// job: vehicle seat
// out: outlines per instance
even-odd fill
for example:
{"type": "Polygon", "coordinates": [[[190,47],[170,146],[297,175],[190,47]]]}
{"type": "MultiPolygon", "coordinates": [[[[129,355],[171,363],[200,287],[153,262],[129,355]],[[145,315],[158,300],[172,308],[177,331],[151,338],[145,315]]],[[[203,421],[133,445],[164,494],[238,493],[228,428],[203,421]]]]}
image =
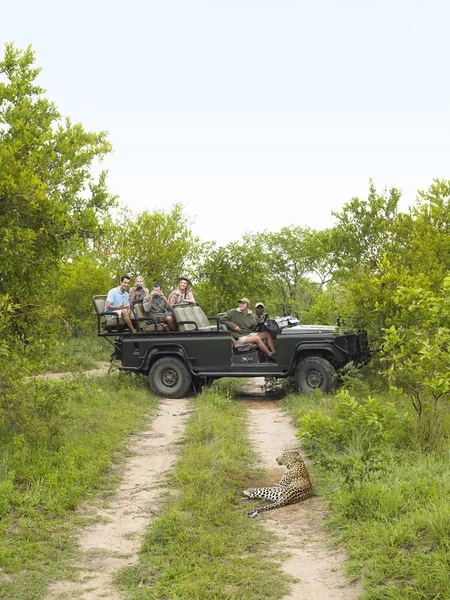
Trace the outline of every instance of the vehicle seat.
{"type": "Polygon", "coordinates": [[[99,335],[102,330],[109,332],[124,332],[126,325],[122,318],[118,317],[116,313],[107,313],[105,310],[105,302],[108,295],[95,295],[93,298],[94,307],[97,316],[98,330],[99,335]]]}
{"type": "Polygon", "coordinates": [[[140,331],[147,332],[164,331],[168,331],[168,325],[162,324],[157,320],[151,318],[145,311],[142,303],[138,303],[134,305],[134,312],[135,316],[136,328],[140,331]]]}
{"type": "Polygon", "coordinates": [[[180,304],[171,306],[175,321],[180,332],[181,331],[197,330],[204,331],[217,330],[217,325],[212,325],[210,321],[200,306],[186,303],[187,304],[180,304]]]}

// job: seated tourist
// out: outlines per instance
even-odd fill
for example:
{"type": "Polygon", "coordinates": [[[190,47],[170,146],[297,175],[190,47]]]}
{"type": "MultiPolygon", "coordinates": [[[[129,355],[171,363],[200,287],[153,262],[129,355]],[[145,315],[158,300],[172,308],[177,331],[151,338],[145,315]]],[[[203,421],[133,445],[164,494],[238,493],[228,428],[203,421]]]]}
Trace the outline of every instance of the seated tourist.
{"type": "Polygon", "coordinates": [[[114,313],[115,314],[122,319],[133,333],[137,333],[131,321],[131,309],[128,292],[126,291],[130,283],[130,277],[127,275],[123,275],[120,279],[120,283],[119,287],[111,289],[108,293],[105,304],[105,313],[111,313],[111,319],[114,313]]]}
{"type": "Polygon", "coordinates": [[[135,304],[142,303],[145,297],[150,291],[145,286],[144,278],[140,275],[136,277],[134,286],[130,289],[130,303],[133,307],[135,304]]]}
{"type": "Polygon", "coordinates": [[[171,292],[169,299],[169,305],[176,304],[188,303],[195,304],[195,299],[192,292],[191,286],[191,282],[187,278],[183,277],[179,279],[178,288],[171,292]]]}
{"type": "Polygon", "coordinates": [[[153,321],[163,324],[167,324],[171,331],[175,331],[175,325],[173,316],[167,314],[167,310],[169,307],[169,303],[163,292],[159,283],[154,283],[151,292],[144,297],[143,304],[144,311],[146,312],[153,321]]]}
{"type": "Polygon", "coordinates": [[[252,343],[257,344],[259,349],[270,358],[274,360],[276,354],[274,342],[270,333],[266,331],[256,332],[256,329],[259,322],[258,318],[249,308],[250,301],[244,297],[239,302],[239,308],[230,310],[224,315],[220,319],[221,324],[225,325],[232,333],[233,338],[237,340],[237,344],[252,343]],[[263,342],[266,341],[269,347],[263,342]]]}

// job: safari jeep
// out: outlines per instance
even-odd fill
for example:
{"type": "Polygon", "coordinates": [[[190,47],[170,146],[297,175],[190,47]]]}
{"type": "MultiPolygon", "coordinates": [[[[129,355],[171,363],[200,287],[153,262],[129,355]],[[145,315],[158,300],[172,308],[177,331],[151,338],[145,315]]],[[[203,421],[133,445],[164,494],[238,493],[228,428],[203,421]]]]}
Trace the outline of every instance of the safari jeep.
{"type": "Polygon", "coordinates": [[[360,365],[368,361],[370,356],[366,333],[341,333],[336,326],[302,325],[292,317],[267,319],[266,314],[262,317],[260,326],[270,331],[275,341],[277,362],[272,362],[253,344],[235,345],[230,331],[223,329],[218,317],[208,318],[198,305],[187,304],[172,306],[177,331],[166,331],[163,324],[150,321],[140,304],[135,306],[137,334],[133,334],[116,315],[108,315],[104,309],[105,296],[94,296],[97,319],[98,335],[106,338],[113,347],[112,359],[121,360],[121,370],[145,374],[148,378],[151,388],[156,395],[171,398],[183,397],[191,388],[197,392],[204,386],[221,377],[264,377],[283,378],[294,376],[296,390],[305,393],[317,391],[329,392],[333,389],[335,372],[349,363],[360,365]]]}

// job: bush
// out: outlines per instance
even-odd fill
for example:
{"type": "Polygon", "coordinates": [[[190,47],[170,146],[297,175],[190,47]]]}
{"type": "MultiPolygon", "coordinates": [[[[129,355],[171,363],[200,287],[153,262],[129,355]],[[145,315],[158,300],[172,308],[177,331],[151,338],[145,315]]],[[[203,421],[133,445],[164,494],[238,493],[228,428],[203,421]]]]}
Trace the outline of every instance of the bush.
{"type": "Polygon", "coordinates": [[[391,461],[393,449],[392,438],[390,430],[395,422],[399,422],[402,418],[398,413],[394,404],[371,397],[357,401],[347,390],[342,390],[337,396],[338,400],[334,407],[334,414],[326,415],[318,410],[311,410],[302,418],[298,436],[310,451],[318,467],[327,471],[332,471],[340,477],[344,485],[350,487],[361,484],[375,474],[388,468],[391,461]]]}

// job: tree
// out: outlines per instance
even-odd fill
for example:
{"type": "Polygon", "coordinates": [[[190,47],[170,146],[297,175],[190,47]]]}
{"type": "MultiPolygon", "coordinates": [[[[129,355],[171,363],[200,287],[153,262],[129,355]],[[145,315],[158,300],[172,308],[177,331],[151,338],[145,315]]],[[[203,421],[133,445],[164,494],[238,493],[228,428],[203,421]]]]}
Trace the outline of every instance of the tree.
{"type": "Polygon", "coordinates": [[[259,244],[255,243],[252,236],[244,236],[244,243],[232,242],[222,247],[212,247],[204,257],[198,268],[199,281],[196,287],[196,298],[200,301],[209,314],[216,314],[237,306],[239,298],[243,296],[247,297],[251,300],[252,306],[259,301],[266,303],[271,283],[262,249],[259,244]]]}
{"type": "Polygon", "coordinates": [[[395,242],[392,249],[392,261],[396,261],[402,269],[421,277],[425,275],[435,293],[439,290],[443,279],[450,269],[450,181],[435,179],[427,191],[420,191],[415,205],[405,214],[399,214],[398,221],[395,227],[394,236],[395,242]]]}
{"type": "Polygon", "coordinates": [[[181,276],[189,276],[195,262],[197,262],[204,246],[191,230],[189,218],[184,214],[181,204],[176,204],[168,212],[161,210],[151,212],[147,211],[137,214],[130,214],[129,210],[123,208],[118,216],[107,227],[104,234],[95,240],[96,247],[111,272],[117,279],[122,273],[140,274],[152,281],[161,282],[164,287],[174,285],[181,276]]]}
{"type": "Polygon", "coordinates": [[[383,346],[384,360],[387,365],[387,375],[395,387],[403,389],[410,398],[417,415],[419,430],[422,426],[424,416],[431,415],[431,432],[435,433],[438,422],[438,405],[440,398],[450,397],[450,277],[445,277],[441,292],[437,295],[430,291],[420,288],[398,288],[394,298],[399,307],[401,318],[399,323],[385,329],[383,346]]]}
{"type": "Polygon", "coordinates": [[[66,261],[62,261],[54,282],[52,299],[57,307],[67,333],[75,335],[84,334],[91,334],[94,330],[93,309],[92,296],[100,294],[104,294],[115,285],[117,285],[117,277],[111,277],[109,270],[102,265],[94,251],[85,251],[66,261]]]}
{"type": "Polygon", "coordinates": [[[356,197],[345,205],[341,213],[332,213],[337,219],[337,223],[334,229],[334,241],[333,245],[337,263],[343,272],[350,271],[351,275],[358,271],[368,269],[372,271],[376,270],[384,254],[388,251],[392,237],[392,226],[397,217],[398,204],[402,194],[396,188],[392,188],[389,193],[378,194],[372,181],[370,181],[368,200],[361,200],[356,197]]]}
{"type": "Polygon", "coordinates": [[[61,259],[86,240],[95,236],[102,220],[114,202],[106,187],[106,172],[94,177],[90,170],[94,160],[101,160],[111,149],[105,132],[97,133],[86,132],[81,125],[61,116],[53,102],[44,96],[44,90],[34,83],[41,69],[34,67],[35,57],[31,47],[21,51],[6,43],[4,58],[0,64],[0,295],[7,290],[13,301],[24,303],[36,300],[36,294],[49,272],[53,270],[61,259]]]}

